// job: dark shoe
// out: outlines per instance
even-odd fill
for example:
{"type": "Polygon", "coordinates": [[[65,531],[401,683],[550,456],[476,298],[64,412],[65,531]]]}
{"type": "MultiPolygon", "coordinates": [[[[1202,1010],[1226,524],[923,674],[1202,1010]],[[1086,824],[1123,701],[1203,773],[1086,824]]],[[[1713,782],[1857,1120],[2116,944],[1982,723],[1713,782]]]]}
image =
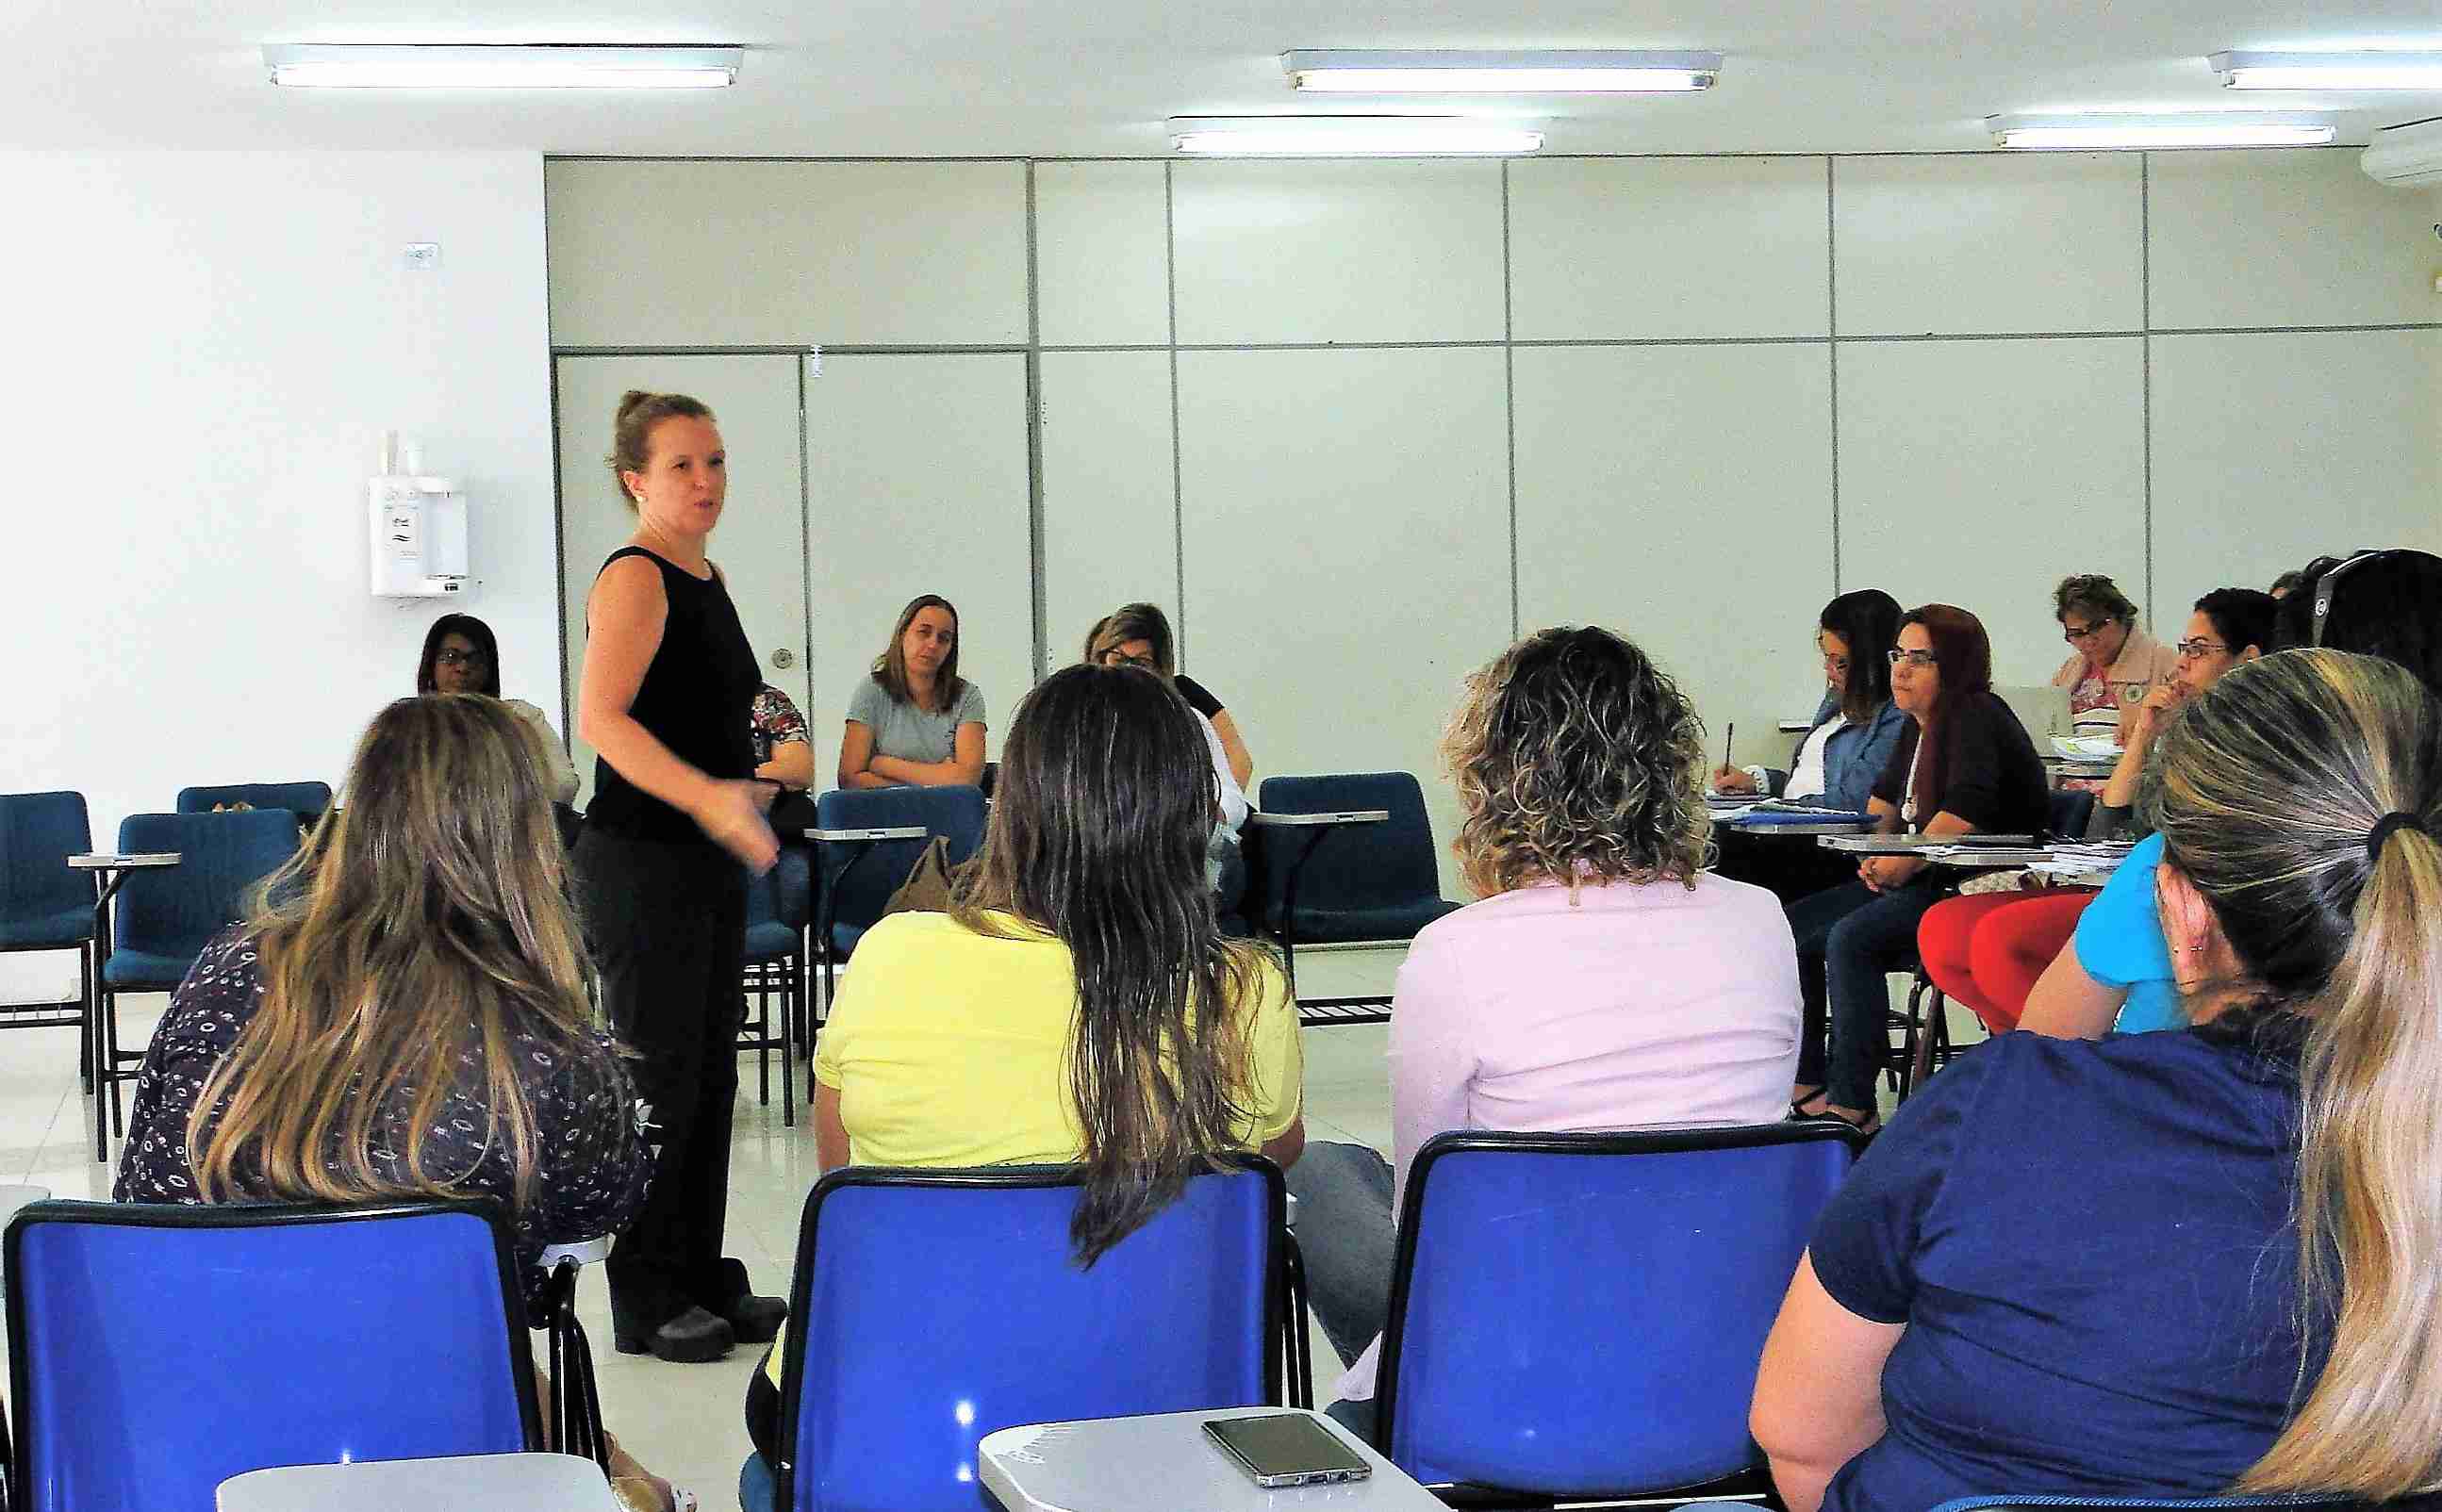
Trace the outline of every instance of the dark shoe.
{"type": "Polygon", "coordinates": [[[754,1295],[744,1265],[732,1257],[721,1260],[720,1273],[721,1297],[708,1310],[728,1321],[738,1342],[762,1343],[773,1341],[790,1314],[785,1299],[754,1295]]]}
{"type": "Polygon", "coordinates": [[[649,1354],[671,1362],[703,1362],[720,1359],[728,1355],[738,1339],[729,1321],[700,1307],[692,1306],[647,1334],[633,1334],[614,1328],[614,1346],[621,1354],[649,1354]]]}

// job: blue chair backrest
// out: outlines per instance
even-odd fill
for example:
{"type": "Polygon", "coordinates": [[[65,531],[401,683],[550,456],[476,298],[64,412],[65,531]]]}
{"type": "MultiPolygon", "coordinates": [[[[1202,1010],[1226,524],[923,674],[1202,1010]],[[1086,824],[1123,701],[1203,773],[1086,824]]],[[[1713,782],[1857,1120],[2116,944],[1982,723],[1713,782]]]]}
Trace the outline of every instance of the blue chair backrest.
{"type": "Polygon", "coordinates": [[[811,914],[811,853],[805,846],[783,841],[775,865],[760,877],[748,877],[746,892],[746,921],[750,934],[760,926],[778,925],[794,935],[802,932],[811,914]]]}
{"type": "Polygon", "coordinates": [[[1426,1143],[1408,1177],[1378,1393],[1390,1458],[1425,1483],[1470,1482],[1520,1492],[1589,1499],[1699,1485],[1761,1466],[1746,1428],[1761,1350],[1819,1211],[1853,1163],[1855,1140],[1846,1131],[1819,1125],[1784,1124],[1616,1134],[1447,1133],[1426,1143]]]}
{"type": "Polygon", "coordinates": [[[299,821],[309,828],[329,808],[333,794],[330,786],[319,781],[304,782],[233,784],[184,788],[177,794],[175,811],[182,813],[210,812],[216,805],[233,806],[242,802],[255,809],[281,809],[294,813],[299,821]]]}
{"type": "Polygon", "coordinates": [[[1083,1271],[1072,1261],[1068,1229],[1079,1191],[1075,1167],[910,1171],[850,1167],[825,1177],[810,1195],[801,1225],[783,1386],[781,1506],[840,1512],[977,1512],[976,1443],[990,1431],[1034,1422],[1277,1403],[1281,1387],[1277,1242],[1285,1216],[1283,1177],[1269,1162],[1247,1156],[1222,1172],[1194,1176],[1180,1198],[1083,1271]]]}
{"type": "Polygon", "coordinates": [[[2064,840],[2075,840],[2084,838],[2097,798],[2094,792],[2078,790],[2059,790],[2049,793],[2046,828],[2050,836],[2064,840]]]}
{"type": "MultiPolygon", "coordinates": [[[[948,838],[950,863],[955,866],[972,856],[982,842],[987,810],[980,789],[969,786],[910,787],[828,791],[817,797],[817,822],[824,829],[866,829],[924,827],[931,835],[948,838]]],[[[929,841],[884,842],[853,848],[871,851],[834,888],[831,909],[835,922],[864,928],[877,920],[929,841]]],[[[825,847],[823,873],[826,879],[840,877],[853,851],[844,847],[825,847]]]]}
{"type": "MultiPolygon", "coordinates": [[[[1268,777],[1261,785],[1260,806],[1266,812],[1289,813],[1387,810],[1387,822],[1338,829],[1320,845],[1299,877],[1299,909],[1332,910],[1396,905],[1439,898],[1439,885],[1433,838],[1417,778],[1404,772],[1268,777]]],[[[1278,856],[1266,869],[1266,917],[1278,920],[1285,904],[1287,864],[1278,856]]],[[[1303,840],[1290,838],[1267,841],[1273,847],[1302,847],[1303,840]]]]}
{"type": "Polygon", "coordinates": [[[540,1447],[527,1344],[504,1221],[487,1206],[413,1202],[344,1207],[150,1205],[44,1202],[26,1208],[6,1231],[6,1281],[17,1461],[12,1512],[209,1512],[221,1480],[272,1466],[520,1451],[540,1447]]]}
{"type": "Polygon", "coordinates": [[[91,873],[74,871],[65,865],[66,856],[92,851],[87,806],[82,794],[72,792],[0,794],[0,920],[37,919],[77,908],[93,909],[97,898],[91,873]]]}
{"type": "Polygon", "coordinates": [[[117,948],[191,960],[214,936],[244,916],[246,892],[289,859],[298,847],[297,821],[292,811],[260,810],[242,812],[129,815],[120,826],[118,847],[122,853],[178,852],[184,859],[175,867],[130,872],[115,906],[115,943],[117,948]]]}
{"type": "MultiPolygon", "coordinates": [[[[1938,1504],[1931,1512],[2235,1512],[2239,1509],[2272,1507],[2296,1509],[2300,1512],[2386,1512],[2386,1505],[2352,1498],[2305,1495],[2147,1498],[2143,1497],[2090,1497],[2035,1494],[2021,1496],[1977,1496],[1959,1498],[1938,1504]]],[[[2390,1512],[2399,1512],[2409,1503],[2390,1503],[2390,1512]]]]}

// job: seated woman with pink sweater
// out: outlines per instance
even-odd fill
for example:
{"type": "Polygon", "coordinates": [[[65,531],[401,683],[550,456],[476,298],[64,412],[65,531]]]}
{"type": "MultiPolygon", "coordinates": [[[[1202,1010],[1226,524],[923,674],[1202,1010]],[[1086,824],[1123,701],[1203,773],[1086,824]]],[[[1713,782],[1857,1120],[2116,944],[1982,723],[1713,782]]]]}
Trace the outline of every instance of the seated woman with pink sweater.
{"type": "Polygon", "coordinates": [[[1678,687],[1633,645],[1599,628],[1548,629],[1527,638],[1473,677],[1443,747],[1465,812],[1453,848],[1480,900],[1420,932],[1396,977],[1389,1045],[1394,1164],[1366,1147],[1313,1142],[1289,1175],[1315,1312],[1343,1360],[1354,1360],[1332,1413],[1363,1432],[1371,1420],[1376,1348],[1388,1311],[1397,1186],[1420,1146],[1436,1134],[1460,1129],[1565,1131],[1768,1121],[1783,1116],[1798,1052],[1799,993],[1793,934],[1772,893],[1705,871],[1711,827],[1702,796],[1703,729],[1678,687]]]}

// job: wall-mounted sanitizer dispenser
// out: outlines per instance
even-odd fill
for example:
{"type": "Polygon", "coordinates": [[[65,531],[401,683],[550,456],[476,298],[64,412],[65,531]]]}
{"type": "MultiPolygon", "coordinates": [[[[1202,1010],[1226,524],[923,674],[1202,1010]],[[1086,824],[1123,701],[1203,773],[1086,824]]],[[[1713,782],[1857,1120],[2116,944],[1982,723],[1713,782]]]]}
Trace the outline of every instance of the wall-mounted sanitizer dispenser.
{"type": "Polygon", "coordinates": [[[370,480],[371,591],[376,597],[438,597],[465,592],[469,577],[467,504],[465,497],[449,480],[416,473],[413,448],[408,448],[405,467],[399,467],[394,436],[384,445],[384,473],[370,480]]]}

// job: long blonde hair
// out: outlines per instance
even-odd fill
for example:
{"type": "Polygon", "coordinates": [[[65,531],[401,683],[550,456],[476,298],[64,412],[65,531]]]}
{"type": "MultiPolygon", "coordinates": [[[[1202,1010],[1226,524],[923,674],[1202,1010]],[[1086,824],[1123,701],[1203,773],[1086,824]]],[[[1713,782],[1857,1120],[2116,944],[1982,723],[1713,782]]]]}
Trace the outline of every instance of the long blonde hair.
{"type": "Polygon", "coordinates": [[[2405,670],[2386,661],[2332,650],[2288,651],[2233,669],[2163,735],[2155,803],[2168,864],[2204,894],[2252,987],[2305,1021],[2297,1203],[2302,1333],[2330,1332],[2329,1355],[2284,1433],[2236,1485],[2241,1492],[2342,1492],[2378,1502],[2442,1487],[2442,1123],[2433,1105],[2442,1066],[2442,704],[2405,670]]]}
{"type": "Polygon", "coordinates": [[[325,818],[299,855],[264,884],[249,921],[264,993],[258,1010],[204,1084],[186,1132],[198,1191],[207,1200],[251,1197],[334,1201],[381,1195],[452,1194],[472,1171],[428,1171],[422,1147],[445,1101],[473,1064],[483,1079],[486,1149],[502,1149],[516,1175],[516,1203],[530,1201],[539,1157],[535,1114],[519,1078],[514,1036],[531,1036],[571,1058],[589,1051],[591,1017],[580,929],[563,890],[563,859],[538,737],[501,702],[473,694],[402,699],[380,713],[358,743],[341,808],[325,818]],[[396,1139],[405,1183],[375,1166],[374,1147],[396,1139]]]}

